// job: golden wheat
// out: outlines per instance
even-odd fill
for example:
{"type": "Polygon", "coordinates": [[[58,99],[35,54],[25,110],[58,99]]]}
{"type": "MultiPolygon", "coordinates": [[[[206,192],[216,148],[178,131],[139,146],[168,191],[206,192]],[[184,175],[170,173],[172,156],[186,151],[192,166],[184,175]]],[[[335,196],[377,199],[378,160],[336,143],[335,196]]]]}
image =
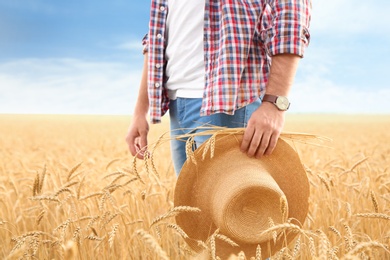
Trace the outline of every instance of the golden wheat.
{"type": "Polygon", "coordinates": [[[355,215],[359,217],[370,218],[376,218],[381,219],[390,220],[390,215],[389,215],[382,213],[359,213],[355,215]]]}
{"type": "MultiPolygon", "coordinates": [[[[188,207],[173,207],[173,196],[176,179],[170,158],[168,120],[161,125],[151,126],[149,138],[150,147],[145,154],[145,160],[139,160],[130,155],[123,140],[130,118],[117,116],[42,116],[0,115],[0,231],[0,259],[155,259],[190,259],[193,255],[185,241],[189,235],[175,223],[175,215],[185,212],[198,215],[199,209],[188,207]]],[[[294,242],[275,253],[272,259],[389,259],[390,181],[389,162],[390,118],[386,116],[328,116],[288,115],[282,137],[294,146],[306,169],[311,187],[310,206],[307,220],[302,226],[294,225],[291,219],[285,223],[278,224],[272,223],[264,233],[275,239],[291,232],[297,232],[298,236],[294,242]]],[[[232,240],[216,231],[207,241],[195,241],[214,259],[218,259],[215,241],[236,245],[232,240]]],[[[213,156],[218,145],[215,136],[224,129],[204,125],[205,135],[211,136],[202,156],[213,156]]],[[[261,259],[261,250],[259,246],[253,255],[245,255],[246,259],[261,259]]],[[[282,199],[279,206],[282,215],[287,215],[287,202],[282,199]]],[[[193,135],[189,134],[190,140],[187,145],[189,156],[193,155],[193,135]]],[[[238,133],[243,129],[233,129],[230,134],[238,133]]]]}

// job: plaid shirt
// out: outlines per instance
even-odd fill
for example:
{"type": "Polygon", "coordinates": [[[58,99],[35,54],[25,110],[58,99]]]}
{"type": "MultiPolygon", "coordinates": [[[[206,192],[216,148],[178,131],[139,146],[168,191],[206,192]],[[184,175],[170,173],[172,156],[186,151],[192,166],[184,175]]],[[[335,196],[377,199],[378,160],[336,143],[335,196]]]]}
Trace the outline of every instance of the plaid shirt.
{"type": "MultiPolygon", "coordinates": [[[[278,54],[287,53],[303,56],[305,47],[309,44],[310,35],[308,30],[310,19],[311,0],[206,0],[204,27],[205,85],[200,115],[208,115],[216,113],[234,114],[235,110],[253,102],[265,92],[270,70],[271,56],[278,54]]],[[[149,27],[149,32],[143,40],[144,52],[148,52],[149,57],[148,72],[148,84],[150,119],[152,123],[161,123],[161,117],[168,111],[169,101],[165,87],[165,69],[166,61],[164,56],[166,44],[164,39],[168,9],[168,0],[152,0],[149,27]]]]}

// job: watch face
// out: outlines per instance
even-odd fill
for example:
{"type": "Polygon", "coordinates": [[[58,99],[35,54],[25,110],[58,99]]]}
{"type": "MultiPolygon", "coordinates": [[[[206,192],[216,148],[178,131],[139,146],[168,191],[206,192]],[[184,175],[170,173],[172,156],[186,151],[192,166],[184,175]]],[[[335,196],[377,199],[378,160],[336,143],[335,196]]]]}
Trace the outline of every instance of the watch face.
{"type": "Polygon", "coordinates": [[[287,98],[283,96],[279,96],[276,101],[276,105],[279,109],[284,111],[288,109],[290,104],[287,98]]]}

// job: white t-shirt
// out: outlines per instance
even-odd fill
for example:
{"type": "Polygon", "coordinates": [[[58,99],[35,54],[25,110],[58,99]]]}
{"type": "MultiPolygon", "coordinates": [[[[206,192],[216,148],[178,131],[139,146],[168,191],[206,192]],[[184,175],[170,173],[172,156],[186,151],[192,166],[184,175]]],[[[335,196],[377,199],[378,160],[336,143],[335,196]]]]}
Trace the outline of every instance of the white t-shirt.
{"type": "Polygon", "coordinates": [[[205,70],[204,57],[203,40],[204,16],[205,0],[168,0],[168,9],[166,35],[167,43],[166,53],[165,53],[167,61],[166,74],[168,78],[166,85],[170,99],[176,99],[176,97],[191,98],[202,98],[205,81],[205,70]]]}

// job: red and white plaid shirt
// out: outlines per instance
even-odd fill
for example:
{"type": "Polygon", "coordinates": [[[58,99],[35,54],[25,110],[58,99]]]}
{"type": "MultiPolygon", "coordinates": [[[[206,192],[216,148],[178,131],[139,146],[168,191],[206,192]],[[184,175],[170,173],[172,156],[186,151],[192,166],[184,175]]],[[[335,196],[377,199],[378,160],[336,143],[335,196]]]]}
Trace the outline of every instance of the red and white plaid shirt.
{"type": "MultiPolygon", "coordinates": [[[[308,30],[310,21],[311,0],[206,0],[204,28],[205,76],[205,85],[200,115],[208,115],[216,113],[234,114],[235,110],[253,102],[263,94],[267,85],[272,55],[287,53],[303,56],[305,48],[309,43],[310,35],[308,30]]],[[[149,32],[143,41],[144,47],[144,52],[148,52],[149,57],[148,72],[148,84],[150,119],[152,123],[161,123],[161,117],[168,111],[169,101],[165,87],[165,69],[166,61],[164,56],[166,44],[164,39],[168,9],[168,0],[152,0],[149,27],[149,32]]]]}

